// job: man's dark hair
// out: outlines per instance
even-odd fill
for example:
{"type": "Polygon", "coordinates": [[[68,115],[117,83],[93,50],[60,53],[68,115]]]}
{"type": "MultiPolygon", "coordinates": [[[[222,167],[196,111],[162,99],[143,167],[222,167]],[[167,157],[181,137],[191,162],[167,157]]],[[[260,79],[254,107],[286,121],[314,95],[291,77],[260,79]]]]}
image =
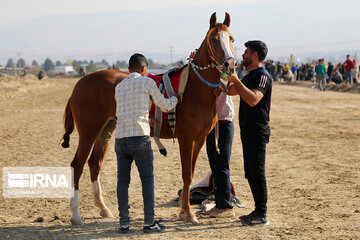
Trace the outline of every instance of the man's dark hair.
{"type": "Polygon", "coordinates": [[[351,56],[350,55],[346,55],[347,58],[351,56]]]}
{"type": "Polygon", "coordinates": [[[134,71],[138,71],[142,69],[140,68],[144,65],[148,66],[148,62],[145,56],[141,55],[143,54],[136,53],[131,56],[129,60],[129,69],[132,69],[134,71]]]}
{"type": "Polygon", "coordinates": [[[268,49],[265,43],[259,40],[252,40],[254,41],[249,41],[244,44],[246,48],[247,47],[253,52],[257,52],[258,58],[258,59],[261,63],[266,57],[268,52],[268,49]]]}

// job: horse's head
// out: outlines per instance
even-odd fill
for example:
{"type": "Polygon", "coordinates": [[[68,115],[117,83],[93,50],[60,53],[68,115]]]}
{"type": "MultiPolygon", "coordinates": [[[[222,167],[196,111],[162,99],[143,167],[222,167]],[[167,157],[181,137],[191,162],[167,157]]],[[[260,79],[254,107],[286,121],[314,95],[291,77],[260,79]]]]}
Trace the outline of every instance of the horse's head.
{"type": "Polygon", "coordinates": [[[229,31],[230,21],[230,16],[227,12],[223,24],[216,22],[216,13],[213,13],[210,19],[210,27],[206,37],[206,42],[208,53],[212,62],[216,65],[219,70],[220,71],[227,74],[227,75],[231,75],[235,70],[236,65],[236,61],[234,55],[233,42],[234,40],[232,36],[229,31]]]}

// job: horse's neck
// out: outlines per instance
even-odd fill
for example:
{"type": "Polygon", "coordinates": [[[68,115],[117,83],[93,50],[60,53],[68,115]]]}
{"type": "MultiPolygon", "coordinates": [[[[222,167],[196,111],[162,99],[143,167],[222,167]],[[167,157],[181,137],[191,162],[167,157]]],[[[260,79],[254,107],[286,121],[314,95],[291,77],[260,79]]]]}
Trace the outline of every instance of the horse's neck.
{"type": "MultiPolygon", "coordinates": [[[[208,53],[205,41],[204,40],[200,47],[196,53],[194,57],[194,64],[201,67],[206,66],[211,63],[210,57],[208,53]]],[[[201,70],[197,69],[202,76],[208,81],[212,83],[218,83],[220,75],[218,70],[214,67],[212,67],[205,70],[201,70]]]]}

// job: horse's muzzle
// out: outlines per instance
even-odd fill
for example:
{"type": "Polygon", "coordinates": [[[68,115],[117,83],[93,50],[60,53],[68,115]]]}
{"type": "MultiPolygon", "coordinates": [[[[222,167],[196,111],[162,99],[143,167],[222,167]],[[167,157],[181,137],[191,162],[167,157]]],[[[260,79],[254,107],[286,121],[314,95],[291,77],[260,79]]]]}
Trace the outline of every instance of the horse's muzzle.
{"type": "Polygon", "coordinates": [[[230,59],[225,60],[224,65],[224,73],[227,73],[225,74],[230,75],[234,73],[235,71],[235,69],[237,65],[237,63],[235,59],[232,58],[230,59]]]}

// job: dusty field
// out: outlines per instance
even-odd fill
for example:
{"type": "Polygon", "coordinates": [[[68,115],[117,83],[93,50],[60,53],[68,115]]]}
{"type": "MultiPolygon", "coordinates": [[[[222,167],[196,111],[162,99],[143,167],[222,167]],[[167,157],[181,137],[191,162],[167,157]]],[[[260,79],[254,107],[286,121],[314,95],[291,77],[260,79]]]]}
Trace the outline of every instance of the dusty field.
{"type": "MultiPolygon", "coordinates": [[[[165,158],[154,148],[155,168],[156,216],[163,219],[168,228],[165,233],[148,235],[142,234],[142,198],[139,192],[141,186],[136,167],[133,167],[130,191],[130,201],[132,221],[131,232],[125,237],[117,233],[118,219],[103,219],[99,217],[98,210],[93,206],[89,171],[86,166],[80,182],[80,209],[85,225],[80,227],[72,227],[69,221],[71,214],[69,206],[69,199],[4,199],[0,191],[0,239],[110,239],[117,238],[142,239],[360,239],[360,94],[329,91],[319,92],[306,85],[299,86],[280,84],[275,84],[273,90],[273,99],[271,115],[272,136],[267,151],[267,174],[269,194],[268,212],[270,226],[244,227],[238,222],[238,216],[252,212],[253,202],[249,187],[244,177],[242,161],[242,151],[237,120],[231,164],[231,176],[238,198],[249,208],[235,209],[236,219],[220,219],[200,218],[201,225],[196,226],[176,220],[179,209],[174,199],[178,190],[182,187],[178,145],[167,140],[169,156],[165,158]],[[44,222],[34,222],[39,217],[43,217],[44,222]]],[[[75,79],[46,79],[40,82],[33,78],[26,80],[0,81],[0,167],[23,166],[69,166],[77,147],[77,132],[73,133],[69,149],[62,149],[59,144],[63,131],[62,117],[66,102],[76,81],[75,79]]],[[[112,141],[110,150],[106,157],[101,176],[105,201],[114,215],[118,215],[115,191],[116,185],[116,160],[112,141]]],[[[205,176],[209,168],[204,148],[199,157],[194,181],[197,182],[205,176]]],[[[239,98],[234,98],[235,105],[238,106],[239,98]]],[[[197,206],[192,206],[195,212],[197,206]]]]}

